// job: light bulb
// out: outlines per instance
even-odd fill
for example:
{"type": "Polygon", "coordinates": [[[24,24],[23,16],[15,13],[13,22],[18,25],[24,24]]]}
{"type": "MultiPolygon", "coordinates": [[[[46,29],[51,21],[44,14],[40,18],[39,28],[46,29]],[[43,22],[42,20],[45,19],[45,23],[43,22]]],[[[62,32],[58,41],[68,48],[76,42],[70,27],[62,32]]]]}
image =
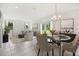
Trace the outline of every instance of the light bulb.
{"type": "Polygon", "coordinates": [[[60,19],[61,18],[60,14],[59,16],[54,16],[50,19],[60,19]]]}
{"type": "Polygon", "coordinates": [[[61,18],[60,14],[58,17],[59,18],[61,18]]]}

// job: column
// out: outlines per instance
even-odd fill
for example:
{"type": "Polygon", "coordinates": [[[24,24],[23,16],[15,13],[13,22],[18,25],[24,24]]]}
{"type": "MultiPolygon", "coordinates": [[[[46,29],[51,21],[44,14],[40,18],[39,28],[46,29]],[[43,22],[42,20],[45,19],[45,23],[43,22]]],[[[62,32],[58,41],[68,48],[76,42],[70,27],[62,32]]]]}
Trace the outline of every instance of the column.
{"type": "Polygon", "coordinates": [[[2,15],[0,10],[0,49],[2,45],[2,35],[3,35],[2,31],[3,27],[2,29],[3,24],[2,15]]]}

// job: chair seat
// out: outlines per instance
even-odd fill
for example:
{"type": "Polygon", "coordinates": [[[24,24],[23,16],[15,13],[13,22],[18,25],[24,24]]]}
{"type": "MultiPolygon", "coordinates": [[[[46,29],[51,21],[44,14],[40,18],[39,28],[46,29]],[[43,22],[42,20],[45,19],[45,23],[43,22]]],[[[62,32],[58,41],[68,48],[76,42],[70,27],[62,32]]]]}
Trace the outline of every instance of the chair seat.
{"type": "Polygon", "coordinates": [[[63,47],[63,50],[67,50],[73,52],[73,44],[71,43],[65,43],[63,47]]]}
{"type": "Polygon", "coordinates": [[[45,49],[47,48],[45,47],[40,48],[39,45],[37,43],[37,48],[39,48],[41,49],[40,50],[44,51],[48,51],[48,52],[52,50],[54,47],[55,46],[50,43],[48,43],[49,47],[46,47],[49,49],[45,49]]]}

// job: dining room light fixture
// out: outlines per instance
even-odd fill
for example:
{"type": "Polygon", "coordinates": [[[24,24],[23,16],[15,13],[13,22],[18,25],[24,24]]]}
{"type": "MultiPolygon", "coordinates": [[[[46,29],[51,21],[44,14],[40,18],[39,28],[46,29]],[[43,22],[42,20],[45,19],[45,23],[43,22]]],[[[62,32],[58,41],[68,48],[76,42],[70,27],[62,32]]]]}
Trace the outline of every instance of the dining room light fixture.
{"type": "Polygon", "coordinates": [[[61,19],[61,18],[60,14],[59,16],[54,15],[56,16],[51,17],[51,19],[53,19],[57,20],[61,19]]]}
{"type": "Polygon", "coordinates": [[[58,8],[57,4],[55,4],[55,8],[53,9],[55,9],[55,13],[53,14],[56,14],[52,17],[50,18],[56,20],[57,20],[61,19],[61,15],[58,15],[58,9],[56,8],[58,8]]]}

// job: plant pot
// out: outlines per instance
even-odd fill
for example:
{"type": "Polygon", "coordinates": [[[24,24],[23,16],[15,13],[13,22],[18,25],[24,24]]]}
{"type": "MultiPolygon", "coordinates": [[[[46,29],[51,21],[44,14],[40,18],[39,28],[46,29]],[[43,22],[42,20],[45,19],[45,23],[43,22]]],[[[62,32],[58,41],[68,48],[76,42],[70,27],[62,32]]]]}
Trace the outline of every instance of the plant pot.
{"type": "Polygon", "coordinates": [[[8,41],[8,34],[4,34],[3,37],[3,43],[9,42],[8,41]]]}

